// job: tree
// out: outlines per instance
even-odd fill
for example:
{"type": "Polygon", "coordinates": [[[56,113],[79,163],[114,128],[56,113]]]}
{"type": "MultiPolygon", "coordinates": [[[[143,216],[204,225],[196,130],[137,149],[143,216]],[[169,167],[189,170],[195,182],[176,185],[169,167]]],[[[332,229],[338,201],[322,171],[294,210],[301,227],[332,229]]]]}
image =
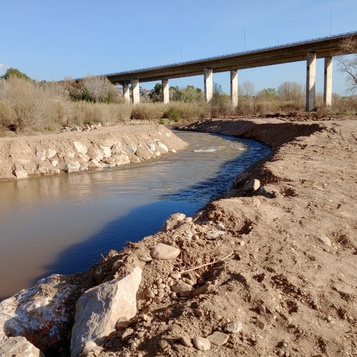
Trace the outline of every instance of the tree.
{"type": "Polygon", "coordinates": [[[163,100],[162,84],[160,83],[156,83],[153,90],[151,92],[149,96],[152,101],[155,102],[162,102],[163,100]]]}
{"type": "Polygon", "coordinates": [[[115,87],[106,77],[100,76],[86,76],[82,81],[82,87],[83,85],[82,94],[82,99],[88,101],[106,103],[111,103],[114,101],[118,94],[115,87]]]}
{"type": "Polygon", "coordinates": [[[224,93],[223,89],[222,88],[221,84],[219,84],[215,82],[213,82],[213,93],[219,95],[223,95],[224,93]]]}
{"type": "Polygon", "coordinates": [[[346,82],[350,91],[353,92],[357,91],[357,40],[350,37],[347,37],[342,43],[338,52],[337,60],[339,65],[339,69],[342,73],[346,74],[346,82]]]}
{"type": "Polygon", "coordinates": [[[255,92],[254,84],[253,83],[249,81],[246,81],[241,84],[243,85],[239,85],[239,94],[245,96],[254,96],[255,92]]]}
{"type": "Polygon", "coordinates": [[[303,85],[299,84],[299,83],[287,81],[278,86],[278,93],[280,98],[285,101],[290,101],[299,102],[303,99],[304,95],[303,85]]]}
{"type": "Polygon", "coordinates": [[[265,97],[268,98],[276,98],[278,94],[276,89],[274,88],[266,88],[262,90],[261,89],[260,95],[265,97]]]}
{"type": "Polygon", "coordinates": [[[31,80],[31,78],[29,77],[24,73],[15,68],[9,68],[6,72],[3,77],[5,80],[9,79],[11,77],[15,77],[27,80],[31,80]]]}
{"type": "Polygon", "coordinates": [[[203,93],[201,89],[190,85],[189,85],[185,88],[181,88],[180,90],[177,86],[175,87],[171,87],[170,90],[170,97],[171,97],[173,101],[190,102],[190,103],[194,102],[198,102],[203,100],[203,93]]]}

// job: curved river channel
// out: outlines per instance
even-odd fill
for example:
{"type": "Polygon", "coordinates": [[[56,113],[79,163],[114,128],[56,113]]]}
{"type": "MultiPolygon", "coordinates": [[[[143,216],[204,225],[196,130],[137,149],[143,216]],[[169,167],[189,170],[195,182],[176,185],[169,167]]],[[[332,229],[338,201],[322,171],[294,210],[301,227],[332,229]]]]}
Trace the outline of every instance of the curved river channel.
{"type": "Polygon", "coordinates": [[[1,273],[0,286],[0,300],[34,284],[40,278],[55,273],[69,274],[85,270],[98,261],[111,249],[121,250],[127,241],[137,241],[160,230],[163,222],[170,214],[180,212],[191,215],[210,201],[226,191],[237,174],[269,153],[269,148],[253,141],[203,133],[185,132],[175,132],[184,140],[191,144],[189,149],[162,158],[112,169],[0,183],[0,269],[1,273]]]}

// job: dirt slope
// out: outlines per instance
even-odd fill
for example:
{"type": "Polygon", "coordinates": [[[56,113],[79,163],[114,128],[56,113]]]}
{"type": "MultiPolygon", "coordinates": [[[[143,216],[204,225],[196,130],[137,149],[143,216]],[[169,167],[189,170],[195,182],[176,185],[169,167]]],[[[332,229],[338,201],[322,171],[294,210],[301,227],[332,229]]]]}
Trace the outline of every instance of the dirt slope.
{"type": "Polygon", "coordinates": [[[103,343],[101,353],[87,353],[88,356],[290,356],[357,356],[357,151],[357,120],[320,122],[288,123],[275,120],[215,121],[192,125],[191,129],[243,136],[262,141],[273,149],[265,162],[255,165],[237,178],[227,197],[211,203],[191,219],[183,220],[173,229],[148,237],[120,252],[111,252],[92,272],[100,267],[102,282],[131,270],[136,265],[143,265],[143,279],[138,296],[140,312],[128,328],[114,333],[103,343]],[[143,259],[157,242],[163,242],[181,248],[181,255],[173,261],[143,259]],[[208,351],[200,351],[190,345],[194,337],[207,337],[216,331],[223,332],[229,341],[220,346],[212,344],[208,351]],[[173,295],[170,287],[179,279],[192,286],[193,291],[182,297],[173,295]],[[244,184],[253,178],[259,179],[262,187],[255,191],[247,191],[244,184]],[[236,331],[227,328],[235,322],[236,331]]]}

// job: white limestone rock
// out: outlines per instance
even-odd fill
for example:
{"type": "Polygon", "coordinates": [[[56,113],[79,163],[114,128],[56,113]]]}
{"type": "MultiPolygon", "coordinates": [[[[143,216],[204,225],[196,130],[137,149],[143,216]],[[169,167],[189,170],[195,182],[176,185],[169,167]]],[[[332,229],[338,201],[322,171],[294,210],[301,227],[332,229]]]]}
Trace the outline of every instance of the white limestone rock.
{"type": "Polygon", "coordinates": [[[247,191],[255,191],[259,190],[259,189],[261,185],[260,181],[257,179],[252,179],[245,183],[244,190],[247,191]]]}
{"type": "Polygon", "coordinates": [[[49,159],[53,159],[57,154],[56,150],[52,149],[48,149],[47,152],[47,158],[49,159]]]}
{"type": "Polygon", "coordinates": [[[101,152],[102,153],[104,158],[108,158],[112,156],[111,148],[107,146],[99,146],[99,148],[101,152]]]}
{"type": "Polygon", "coordinates": [[[116,167],[117,166],[128,164],[130,163],[130,160],[127,154],[125,153],[120,153],[122,154],[118,154],[114,156],[113,155],[113,159],[115,160],[116,167]]]}
{"type": "Polygon", "coordinates": [[[74,357],[79,355],[88,344],[92,341],[96,343],[115,330],[117,321],[128,321],[135,316],[137,312],[136,301],[136,294],[140,284],[142,272],[141,268],[136,267],[131,273],[124,277],[107,282],[86,291],[77,302],[76,307],[75,323],[72,330],[71,349],[71,356],[74,357]]]}
{"type": "Polygon", "coordinates": [[[326,245],[327,246],[331,247],[332,245],[332,243],[330,239],[325,235],[321,235],[319,236],[318,237],[318,241],[321,243],[326,245]]]}
{"type": "Polygon", "coordinates": [[[28,175],[26,171],[24,170],[15,170],[14,172],[14,176],[15,175],[17,179],[21,179],[28,178],[28,175]]]}
{"type": "Polygon", "coordinates": [[[156,140],[156,142],[157,146],[161,148],[164,152],[169,152],[169,148],[164,144],[160,141],[158,140],[156,140]]]}
{"type": "Polygon", "coordinates": [[[175,228],[186,219],[186,215],[182,213],[176,213],[171,215],[163,222],[162,229],[162,231],[166,232],[175,228]]]}
{"type": "Polygon", "coordinates": [[[155,259],[167,260],[174,259],[180,254],[180,249],[177,248],[166,244],[160,243],[159,243],[153,248],[152,248],[150,253],[152,258],[155,259]]]}
{"type": "Polygon", "coordinates": [[[235,334],[239,333],[242,329],[243,327],[241,322],[240,321],[236,321],[232,323],[228,323],[225,327],[224,330],[229,333],[234,334],[235,334]]]}
{"type": "Polygon", "coordinates": [[[103,159],[103,155],[102,151],[95,147],[91,146],[92,147],[89,147],[87,154],[90,158],[93,162],[94,161],[98,162],[103,159]]]}
{"type": "Polygon", "coordinates": [[[83,144],[79,142],[73,142],[74,145],[77,152],[77,153],[82,154],[86,154],[88,152],[88,148],[83,144]]]}
{"type": "Polygon", "coordinates": [[[59,342],[65,337],[68,332],[70,316],[66,305],[67,301],[73,294],[77,288],[76,286],[67,284],[64,275],[55,274],[40,280],[34,287],[23,290],[11,297],[0,302],[0,338],[7,336],[22,336],[31,341],[34,345],[43,350],[54,344],[59,342]]]}
{"type": "Polygon", "coordinates": [[[156,145],[154,144],[148,144],[148,147],[150,151],[155,152],[156,150],[156,145]]]}
{"type": "Polygon", "coordinates": [[[0,342],[0,357],[13,357],[15,356],[20,357],[45,357],[45,355],[37,348],[33,345],[24,337],[12,337],[6,338],[0,342]]]}

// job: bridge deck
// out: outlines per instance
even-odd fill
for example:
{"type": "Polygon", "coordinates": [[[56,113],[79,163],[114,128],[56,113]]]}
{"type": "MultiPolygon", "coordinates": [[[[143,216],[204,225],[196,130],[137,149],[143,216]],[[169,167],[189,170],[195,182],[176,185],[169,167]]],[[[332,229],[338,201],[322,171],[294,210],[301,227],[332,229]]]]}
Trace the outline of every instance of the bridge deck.
{"type": "Polygon", "coordinates": [[[258,50],[228,55],[197,60],[175,64],[136,70],[105,75],[113,84],[129,84],[132,79],[137,79],[141,82],[145,82],[166,79],[185,77],[199,75],[203,74],[204,68],[210,68],[215,72],[221,72],[251,68],[306,60],[306,56],[308,52],[315,52],[317,58],[322,58],[334,56],[338,53],[341,42],[347,37],[357,39],[357,32],[352,32],[346,34],[317,39],[258,50]]]}

